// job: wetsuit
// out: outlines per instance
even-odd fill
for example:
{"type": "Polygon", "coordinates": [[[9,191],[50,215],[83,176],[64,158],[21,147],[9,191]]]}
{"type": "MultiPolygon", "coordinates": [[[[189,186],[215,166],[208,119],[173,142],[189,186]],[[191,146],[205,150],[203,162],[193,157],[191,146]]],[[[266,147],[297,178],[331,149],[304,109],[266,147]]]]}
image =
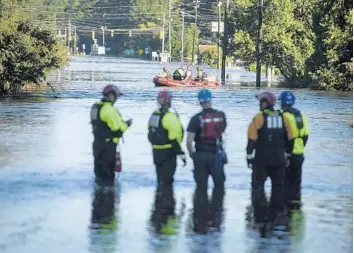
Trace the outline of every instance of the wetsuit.
{"type": "Polygon", "coordinates": [[[97,181],[102,181],[108,184],[114,182],[115,174],[115,161],[117,145],[124,132],[129,128],[128,124],[122,119],[118,110],[112,106],[114,104],[103,99],[101,101],[94,104],[91,108],[91,122],[93,129],[94,140],[93,144],[94,166],[94,171],[97,181]]]}
{"type": "Polygon", "coordinates": [[[222,141],[222,135],[226,128],[226,117],[224,112],[215,110],[210,108],[211,109],[205,109],[192,117],[187,130],[189,132],[195,133],[195,148],[196,152],[193,154],[194,172],[194,178],[197,183],[194,200],[194,206],[197,208],[194,213],[194,218],[198,220],[200,227],[204,227],[208,219],[216,220],[221,210],[221,204],[217,204],[209,205],[207,192],[209,175],[211,175],[214,183],[213,195],[211,201],[212,203],[217,202],[223,199],[224,191],[225,174],[224,171],[224,161],[219,161],[219,155],[215,155],[218,149],[217,140],[222,141]],[[207,216],[207,212],[211,212],[209,217],[207,216]]]}
{"type": "Polygon", "coordinates": [[[262,223],[273,222],[282,215],[284,208],[284,202],[286,153],[287,150],[291,150],[291,144],[288,140],[289,124],[283,117],[282,112],[272,109],[267,109],[258,113],[253,119],[248,128],[248,144],[246,149],[248,161],[253,161],[252,180],[251,184],[252,188],[252,205],[254,209],[254,213],[255,223],[262,223]],[[270,176],[272,187],[270,205],[268,209],[267,205],[264,188],[265,181],[270,176]]]}
{"type": "Polygon", "coordinates": [[[293,148],[291,151],[290,161],[289,165],[286,170],[287,198],[287,206],[288,210],[300,210],[301,206],[301,191],[302,169],[302,165],[304,161],[304,152],[305,146],[308,140],[308,120],[306,116],[298,110],[294,108],[290,108],[283,111],[285,112],[283,114],[288,121],[290,125],[292,139],[291,140],[293,148]]]}
{"type": "Polygon", "coordinates": [[[158,110],[154,112],[151,116],[149,120],[148,127],[149,131],[148,136],[149,141],[152,145],[153,151],[153,160],[156,167],[157,178],[158,184],[167,185],[172,185],[174,176],[176,169],[177,163],[176,159],[178,154],[184,154],[181,144],[184,135],[183,128],[177,113],[174,110],[170,109],[168,111],[162,110],[158,110]]]}

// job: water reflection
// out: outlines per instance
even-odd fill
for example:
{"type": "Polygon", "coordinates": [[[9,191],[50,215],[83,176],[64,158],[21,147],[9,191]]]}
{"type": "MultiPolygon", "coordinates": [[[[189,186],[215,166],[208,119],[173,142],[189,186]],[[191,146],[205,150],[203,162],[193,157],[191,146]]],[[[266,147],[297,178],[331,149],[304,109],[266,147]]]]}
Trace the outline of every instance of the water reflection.
{"type": "Polygon", "coordinates": [[[92,204],[91,223],[89,236],[90,242],[90,252],[116,252],[117,246],[117,241],[118,221],[116,211],[118,209],[115,204],[119,204],[120,198],[120,186],[118,185],[114,186],[96,185],[93,196],[92,204]]]}
{"type": "Polygon", "coordinates": [[[160,234],[176,234],[176,221],[175,208],[176,204],[174,196],[173,186],[164,186],[160,185],[156,188],[154,205],[150,221],[155,233],[160,234]]]}
{"type": "Polygon", "coordinates": [[[221,227],[223,212],[223,207],[224,195],[225,193],[223,188],[214,187],[211,200],[208,200],[208,192],[199,192],[195,191],[194,196],[194,203],[193,222],[194,226],[193,231],[198,234],[206,234],[213,231],[221,232],[221,227]]]}
{"type": "Polygon", "coordinates": [[[150,245],[152,252],[159,252],[163,253],[168,252],[172,249],[172,245],[176,240],[172,239],[177,233],[177,217],[175,212],[176,202],[174,197],[174,193],[173,186],[157,185],[155,192],[154,202],[151,214],[150,221],[151,236],[150,241],[150,245]]]}

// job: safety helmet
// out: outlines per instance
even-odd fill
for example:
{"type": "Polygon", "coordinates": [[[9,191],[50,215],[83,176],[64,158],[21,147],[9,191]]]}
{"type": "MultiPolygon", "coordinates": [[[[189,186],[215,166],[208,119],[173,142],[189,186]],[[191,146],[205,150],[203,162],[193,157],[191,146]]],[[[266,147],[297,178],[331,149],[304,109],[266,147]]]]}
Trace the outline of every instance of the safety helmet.
{"type": "Polygon", "coordinates": [[[263,91],[256,95],[256,98],[260,101],[267,101],[269,105],[275,105],[277,100],[275,94],[273,92],[267,91],[263,91]]]}
{"type": "Polygon", "coordinates": [[[199,91],[198,95],[198,99],[200,103],[210,102],[212,98],[212,93],[207,89],[203,89],[199,91]]]}
{"type": "Polygon", "coordinates": [[[295,96],[291,91],[285,90],[287,91],[283,91],[280,95],[278,99],[280,100],[282,105],[287,105],[292,106],[295,102],[296,97],[295,96]]]}
{"type": "Polygon", "coordinates": [[[117,98],[123,94],[121,90],[118,86],[114,85],[107,85],[103,88],[102,93],[105,96],[107,96],[112,93],[112,94],[117,98]]]}
{"type": "Polygon", "coordinates": [[[160,105],[167,105],[171,104],[172,95],[171,92],[170,92],[166,90],[163,90],[158,93],[157,100],[160,105]]]}

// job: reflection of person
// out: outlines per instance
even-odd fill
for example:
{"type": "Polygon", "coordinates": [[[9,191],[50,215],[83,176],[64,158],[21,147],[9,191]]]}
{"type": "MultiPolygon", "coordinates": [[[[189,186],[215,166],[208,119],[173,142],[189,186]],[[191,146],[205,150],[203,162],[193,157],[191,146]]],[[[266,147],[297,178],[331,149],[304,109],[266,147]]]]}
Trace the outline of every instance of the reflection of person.
{"type": "Polygon", "coordinates": [[[118,206],[115,204],[119,204],[120,192],[118,186],[100,185],[96,184],[93,196],[92,204],[91,223],[89,236],[90,238],[90,252],[102,252],[103,249],[106,252],[116,252],[117,236],[116,232],[118,228],[118,224],[116,212],[118,210],[118,206]]]}
{"type": "Polygon", "coordinates": [[[116,228],[115,207],[115,197],[116,195],[115,188],[112,186],[97,185],[94,193],[92,205],[92,212],[91,221],[94,227],[96,226],[99,227],[104,226],[105,228],[109,227],[110,228],[116,228]]]}
{"type": "Polygon", "coordinates": [[[222,221],[223,209],[224,192],[216,188],[214,188],[211,200],[205,201],[202,195],[198,194],[195,190],[194,197],[194,210],[193,214],[194,232],[201,234],[205,234],[209,232],[211,228],[216,229],[214,230],[220,231],[222,221]]]}
{"type": "Polygon", "coordinates": [[[132,119],[125,121],[123,120],[118,110],[113,105],[122,94],[121,90],[115,85],[106,85],[102,91],[103,97],[100,101],[95,103],[91,108],[91,121],[94,138],[93,146],[94,164],[94,172],[96,177],[96,181],[100,181],[113,184],[115,176],[115,168],[117,144],[125,131],[127,130],[132,123],[132,119]]]}
{"type": "Polygon", "coordinates": [[[174,196],[173,187],[172,185],[167,186],[159,185],[156,187],[154,207],[152,213],[150,221],[154,229],[157,234],[175,234],[176,225],[175,206],[176,204],[174,196]]]}

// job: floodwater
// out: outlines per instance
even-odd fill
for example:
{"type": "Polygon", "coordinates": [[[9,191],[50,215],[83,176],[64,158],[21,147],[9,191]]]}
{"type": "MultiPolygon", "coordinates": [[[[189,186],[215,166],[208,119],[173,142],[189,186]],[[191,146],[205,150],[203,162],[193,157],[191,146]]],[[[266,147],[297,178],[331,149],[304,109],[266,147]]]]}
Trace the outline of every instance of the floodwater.
{"type": "MultiPolygon", "coordinates": [[[[226,194],[224,198],[221,231],[216,231],[208,235],[197,235],[192,232],[193,200],[194,184],[191,159],[185,168],[179,163],[175,177],[174,188],[155,195],[156,183],[150,147],[147,138],[147,120],[156,106],[155,96],[159,88],[153,87],[152,78],[163,66],[159,64],[137,60],[86,56],[73,58],[69,67],[51,77],[55,90],[38,91],[35,98],[0,100],[0,252],[12,253],[23,252],[77,252],[128,252],[140,253],[168,252],[219,253],[250,252],[323,252],[353,252],[352,181],[353,156],[352,129],[347,124],[352,121],[352,94],[326,93],[303,90],[296,92],[298,108],[308,115],[310,123],[310,135],[303,171],[304,222],[294,237],[286,240],[270,239],[260,239],[258,234],[245,226],[245,211],[250,202],[250,171],[245,164],[246,129],[253,115],[257,113],[258,105],[254,97],[256,89],[236,87],[231,88],[225,87],[214,90],[214,107],[225,111],[228,121],[226,148],[229,156],[229,163],[226,168],[226,194]],[[89,110],[92,103],[100,98],[101,88],[108,83],[118,83],[125,93],[116,105],[125,118],[133,118],[133,125],[125,135],[122,146],[123,170],[114,189],[95,189],[93,173],[91,149],[92,137],[89,121],[89,110]],[[164,228],[164,234],[156,233],[166,221],[174,223],[171,229],[164,228]],[[104,218],[109,224],[97,225],[98,218],[104,218]]],[[[191,116],[199,111],[195,89],[173,89],[173,105],[179,112],[185,128],[191,116]]],[[[234,75],[250,81],[254,75],[242,70],[231,70],[234,75]]],[[[280,90],[273,89],[278,95],[280,90]]]]}

